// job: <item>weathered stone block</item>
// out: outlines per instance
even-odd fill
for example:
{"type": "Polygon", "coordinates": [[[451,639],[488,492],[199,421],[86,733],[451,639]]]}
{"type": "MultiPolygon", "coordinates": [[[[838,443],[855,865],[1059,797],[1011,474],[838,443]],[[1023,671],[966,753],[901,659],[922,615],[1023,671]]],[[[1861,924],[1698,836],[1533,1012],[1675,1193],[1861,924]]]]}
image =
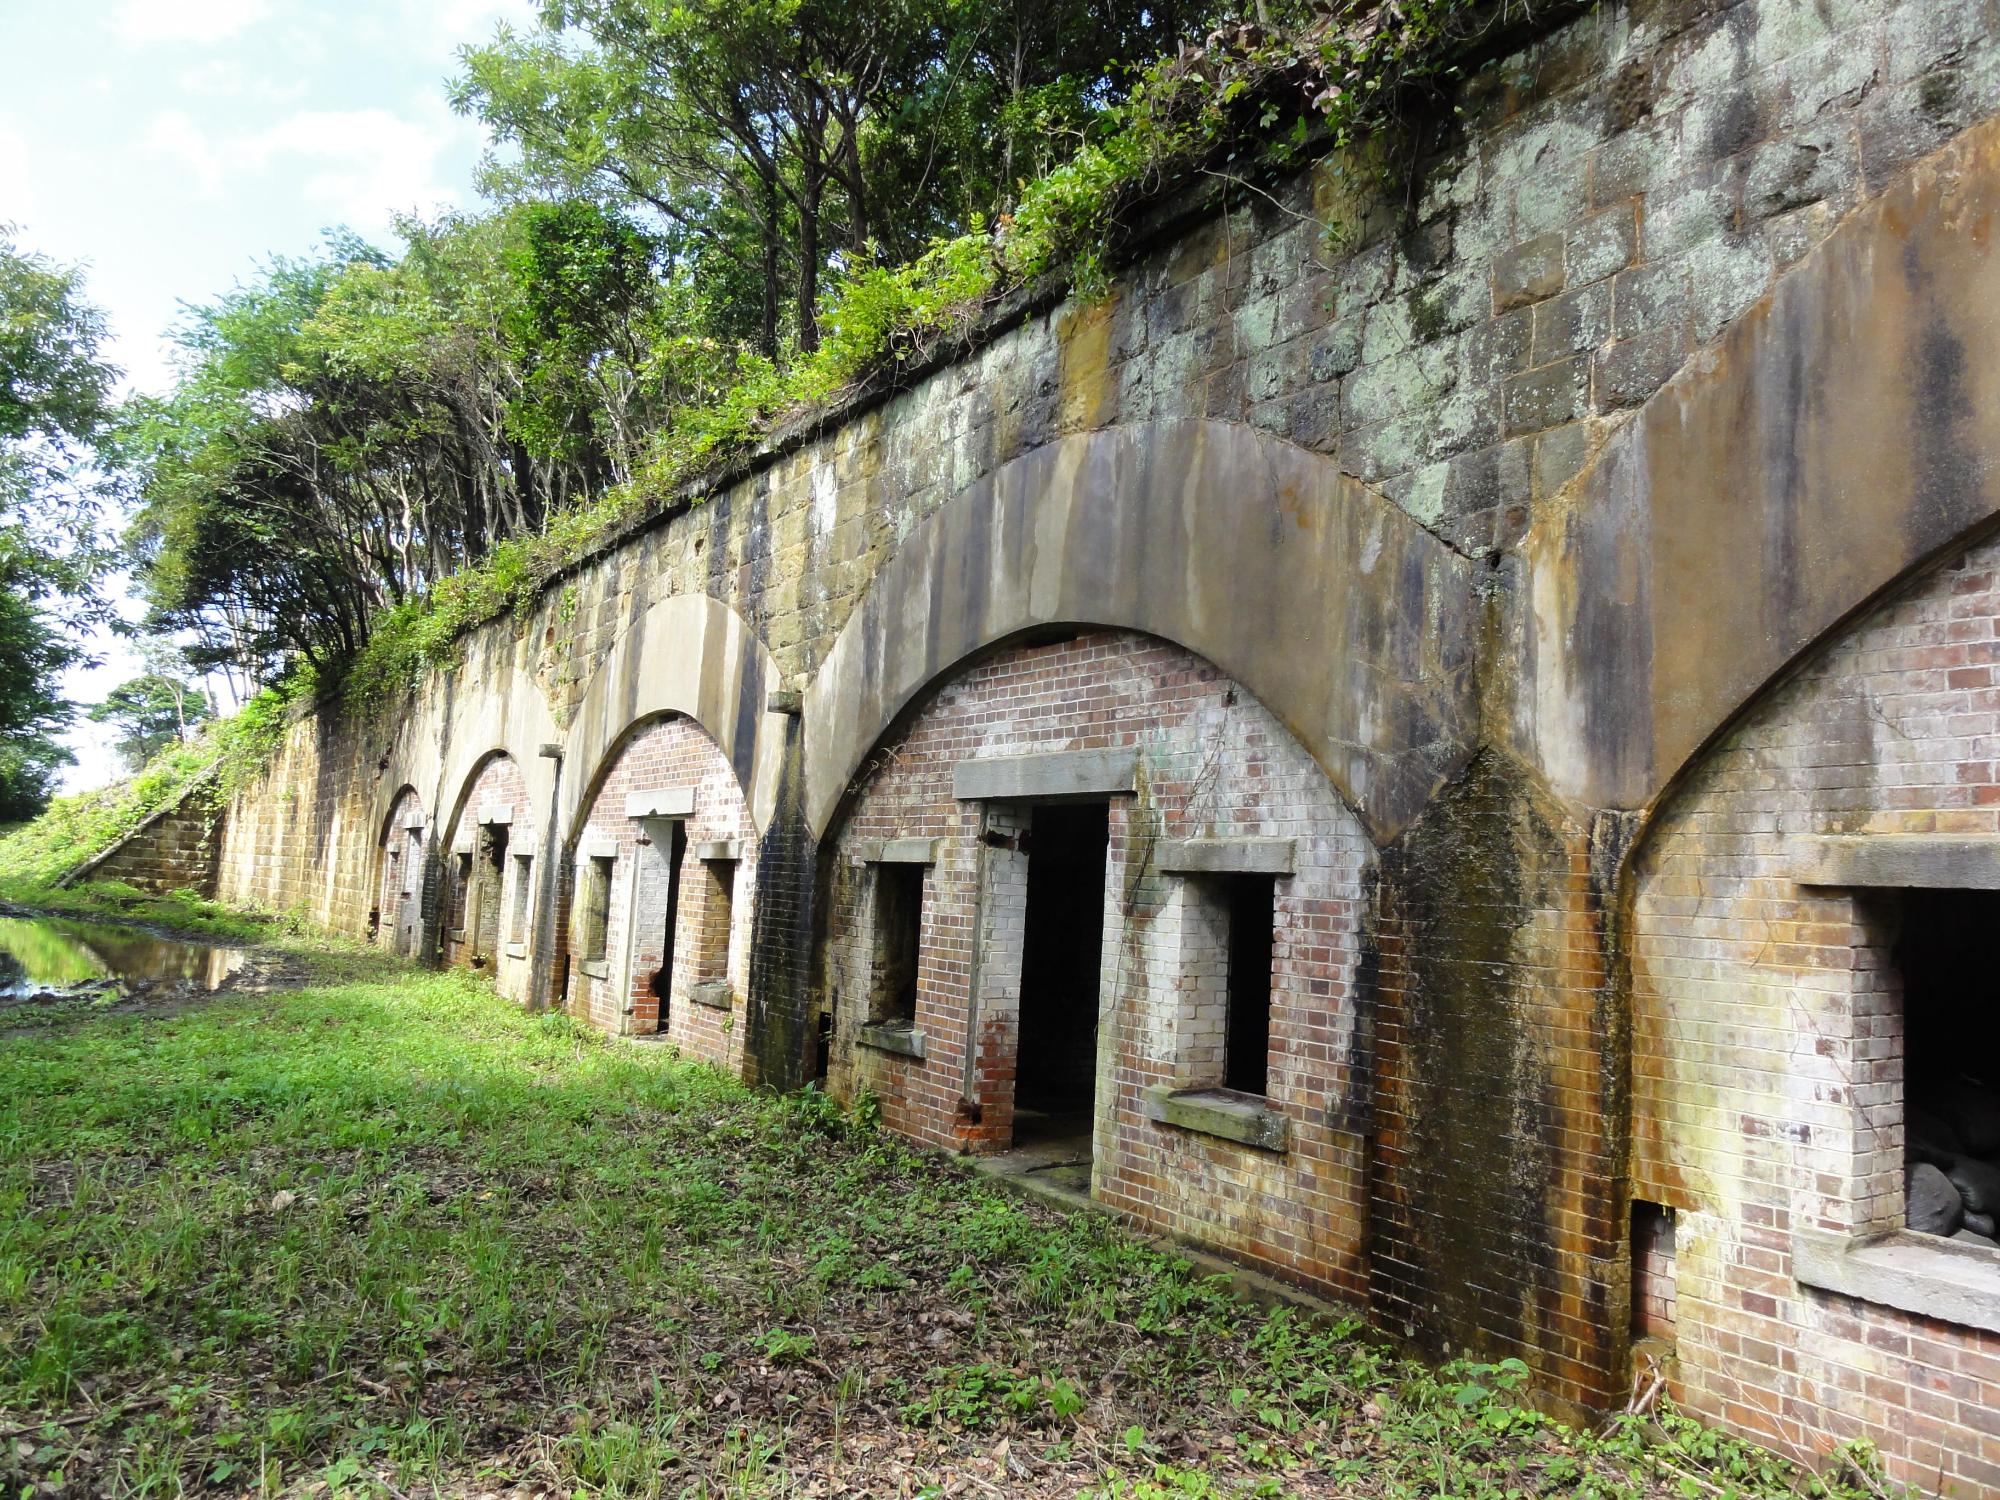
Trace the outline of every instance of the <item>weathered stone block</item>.
{"type": "Polygon", "coordinates": [[[1496,261],[1492,273],[1495,312],[1503,312],[1539,301],[1561,291],[1565,283],[1563,235],[1548,232],[1513,247],[1496,261]]]}
{"type": "Polygon", "coordinates": [[[1611,337],[1612,292],[1609,283],[1599,282],[1544,301],[1534,307],[1534,331],[1529,364],[1533,367],[1545,365],[1571,354],[1596,348],[1611,337]]]}
{"type": "Polygon", "coordinates": [[[1593,215],[1567,232],[1565,248],[1566,277],[1569,284],[1576,287],[1602,280],[1627,267],[1635,256],[1638,238],[1636,206],[1630,202],[1622,203],[1593,215]]]}
{"type": "Polygon", "coordinates": [[[1589,361],[1581,355],[1509,378],[1503,387],[1504,429],[1508,435],[1537,431],[1573,420],[1586,409],[1589,361]]]}
{"type": "Polygon", "coordinates": [[[1651,330],[1598,352],[1593,361],[1593,406],[1600,411],[1611,411],[1639,405],[1676,373],[1686,358],[1686,342],[1682,329],[1674,325],[1651,330]]]}
{"type": "Polygon", "coordinates": [[[1687,263],[1678,260],[1636,267],[1613,278],[1613,334],[1616,339],[1625,340],[1659,327],[1685,324],[1692,311],[1687,263]]]}

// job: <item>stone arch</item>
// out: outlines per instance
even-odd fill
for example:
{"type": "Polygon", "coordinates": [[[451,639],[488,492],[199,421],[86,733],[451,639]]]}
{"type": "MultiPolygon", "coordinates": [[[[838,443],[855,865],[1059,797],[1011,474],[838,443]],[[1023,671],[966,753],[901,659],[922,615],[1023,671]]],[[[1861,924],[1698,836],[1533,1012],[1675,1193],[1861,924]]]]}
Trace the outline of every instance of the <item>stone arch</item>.
{"type": "Polygon", "coordinates": [[[1821,641],[2000,513],[2000,330],[2000,121],[1967,131],[1859,209],[1645,405],[1538,521],[1523,545],[1508,629],[1512,708],[1509,737],[1562,798],[1586,807],[1648,809],[1710,742],[1821,641]]]}
{"type": "Polygon", "coordinates": [[[770,710],[768,697],[781,686],[774,658],[748,624],[725,603],[705,595],[675,595],[657,602],[623,632],[592,675],[567,734],[559,827],[573,840],[579,814],[633,728],[671,713],[690,719],[719,746],[734,771],[760,834],[768,828],[777,803],[785,715],[770,710]]]}
{"type": "Polygon", "coordinates": [[[388,799],[374,825],[377,835],[372,854],[368,888],[372,893],[372,934],[377,942],[404,956],[421,956],[425,941],[424,909],[429,877],[428,841],[425,836],[431,831],[420,793],[414,785],[404,781],[388,799]]]}
{"type": "Polygon", "coordinates": [[[962,662],[916,697],[878,745],[823,836],[824,992],[830,1002],[828,1089],[838,1098],[868,1090],[889,1130],[927,1143],[974,1151],[1045,1150],[1050,1120],[1062,1121],[1060,1152],[1091,1156],[1094,1194],[1140,1219],[1357,1298],[1366,1287],[1360,1249],[1367,1212],[1363,925],[1373,848],[1361,817],[1293,733],[1229,673],[1184,646],[1144,632],[1089,627],[1031,632],[962,662]],[[1263,984],[1235,988],[1236,937],[1250,940],[1241,953],[1263,984]],[[1195,1121],[1196,1096],[1234,1113],[1195,1121]],[[1314,1224],[1311,1235],[1275,1231],[1293,1220],[1314,1224]]]}
{"type": "Polygon", "coordinates": [[[1776,1397],[1750,1424],[1753,1435],[1800,1454],[1860,1436],[1876,1442],[1894,1470],[1923,1468],[1923,1441],[1960,1449],[1978,1439],[1962,1422],[1919,1440],[1900,1422],[1810,1396],[1899,1339],[1921,1333],[1931,1348],[1918,1362],[1891,1352],[1876,1372],[1886,1382],[1920,1384],[1948,1349],[1986,1349],[1992,1338],[1948,1305],[1925,1303],[1919,1249],[1902,1298],[1837,1279],[1851,1242],[1900,1229],[1911,1109],[1945,1112],[1925,1092],[1921,1053],[1939,1054],[1940,1020],[1951,1066],[1998,1085],[1979,1005],[1912,983],[1896,943],[1926,903],[1962,897],[1931,886],[1977,886],[1991,877],[1911,866],[1912,875],[1854,873],[1820,862],[1829,847],[1890,847],[1914,863],[1942,848],[2000,846],[2000,758],[1989,735],[2000,646],[2000,534],[1988,527],[1853,615],[1727,724],[1657,799],[1625,869],[1632,1026],[1633,1195],[1679,1214],[1677,1339],[1683,1350],[1681,1404],[1711,1417],[1724,1405],[1709,1359],[1717,1344],[1757,1335],[1740,1315],[1762,1291],[1787,1361],[1741,1360],[1730,1377],[1776,1397]],[[1824,1318],[1828,1292],[1840,1292],[1841,1318],[1824,1318]]]}
{"type": "Polygon", "coordinates": [[[567,1001],[571,1011],[608,1030],[667,1035],[686,1053],[734,1071],[742,1069],[752,926],[757,903],[758,830],[734,767],[706,728],[688,715],[668,710],[637,718],[610,746],[582,788],[567,847],[573,920],[561,924],[561,939],[573,952],[567,1001]]]}
{"type": "Polygon", "coordinates": [[[810,829],[824,834],[865,756],[922,690],[995,644],[1052,623],[1131,630],[1177,643],[1220,668],[1269,708],[1322,768],[1379,839],[1408,823],[1442,777],[1466,759],[1474,733],[1473,669],[1479,631],[1475,565],[1323,457],[1245,425],[1173,418],[1073,435],[1016,458],[944,503],[896,550],[846,624],[805,694],[806,805],[810,829]]]}
{"type": "Polygon", "coordinates": [[[443,869],[434,949],[444,965],[468,964],[489,970],[504,991],[522,998],[529,988],[528,951],[536,905],[534,868],[543,855],[538,842],[540,817],[527,776],[528,766],[504,747],[475,752],[453,783],[450,811],[437,828],[436,852],[443,869]]]}

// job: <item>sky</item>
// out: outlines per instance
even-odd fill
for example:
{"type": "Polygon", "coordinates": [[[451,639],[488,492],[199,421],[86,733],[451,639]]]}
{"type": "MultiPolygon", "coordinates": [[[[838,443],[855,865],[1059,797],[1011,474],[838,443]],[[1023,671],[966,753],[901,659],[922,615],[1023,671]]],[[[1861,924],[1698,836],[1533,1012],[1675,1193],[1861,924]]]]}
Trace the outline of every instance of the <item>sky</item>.
{"type": "MultiPolygon", "coordinates": [[[[183,302],[202,303],[252,275],[264,257],[308,253],[330,226],[346,225],[387,246],[396,214],[474,204],[482,135],[477,124],[452,115],[444,95],[459,45],[485,40],[502,20],[527,25],[533,0],[0,0],[0,223],[14,223],[19,245],[86,268],[88,298],[106,312],[113,332],[111,355],[135,390],[162,391],[173,372],[168,333],[183,302]]],[[[143,668],[116,642],[102,635],[91,643],[104,662],[72,673],[64,685],[72,700],[88,704],[143,668]]],[[[101,731],[86,723],[69,737],[79,761],[65,777],[66,790],[100,785],[120,772],[101,731]]]]}

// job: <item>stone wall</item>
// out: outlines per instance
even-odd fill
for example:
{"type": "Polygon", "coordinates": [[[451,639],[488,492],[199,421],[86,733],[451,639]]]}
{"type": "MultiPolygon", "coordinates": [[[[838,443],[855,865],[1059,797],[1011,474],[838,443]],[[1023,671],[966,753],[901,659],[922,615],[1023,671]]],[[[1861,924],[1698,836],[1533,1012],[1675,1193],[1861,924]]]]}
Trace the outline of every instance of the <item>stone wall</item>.
{"type": "Polygon", "coordinates": [[[64,877],[64,884],[88,881],[121,882],[149,892],[187,890],[210,896],[216,893],[223,838],[223,820],[218,804],[213,773],[196,779],[176,800],[155,812],[122,839],[64,877]]]}
{"type": "Polygon", "coordinates": [[[1185,1234],[1357,1298],[1367,1285],[1358,1248],[1367,1188],[1355,995],[1368,842],[1324,775],[1269,713],[1214,667],[1163,641],[1090,631],[1063,642],[1007,648],[948,682],[882,750],[828,843],[830,858],[824,954],[834,1033],[829,1086],[842,1098],[871,1089],[891,1130],[945,1147],[991,1152],[1014,1144],[1017,1068],[1063,1044],[1058,1016],[1036,1011],[1021,953],[1031,866],[1043,856],[1035,801],[963,797],[953,786],[961,765],[1052,753],[1123,754],[1135,792],[1103,794],[1109,830],[1088,925],[1097,930],[1100,970],[1088,975],[1098,1066],[1086,1144],[1095,1196],[1162,1230],[1185,1234]],[[1283,1152],[1163,1119],[1153,1091],[1214,1089],[1222,1084],[1222,997],[1211,983],[1222,958],[1196,929],[1202,880],[1176,852],[1186,840],[1283,844],[1266,920],[1276,929],[1268,995],[1271,1041],[1252,1092],[1284,1138],[1283,1152]],[[923,1054],[898,1053],[866,1028],[874,954],[871,903],[890,847],[916,841],[925,872],[916,1028],[923,1054]]]}
{"type": "Polygon", "coordinates": [[[581,857],[610,857],[614,863],[605,936],[606,959],[597,965],[572,946],[569,1004],[573,1012],[612,1032],[664,1035],[689,1054],[736,1072],[742,1066],[742,1018],[755,894],[755,876],[746,859],[755,855],[757,837],[740,784],[715,744],[688,718],[668,718],[642,727],[618,753],[589,802],[578,845],[581,857]],[[634,798],[661,809],[662,816],[636,820],[628,811],[634,798]],[[678,871],[669,879],[675,823],[680,831],[678,871]],[[671,960],[665,943],[670,906],[674,932],[671,960]],[[684,795],[685,802],[650,794],[684,795]]]}
{"type": "MultiPolygon", "coordinates": [[[[1753,1151],[1727,1107],[1688,1127],[1688,1100],[1734,1100],[1734,1053],[1661,1047],[1658,947],[1631,850],[1660,850],[1710,747],[1850,621],[2000,518],[1999,23],[1990,0],[1606,5],[1470,76],[1456,133],[1408,193],[1381,193],[1372,157],[1337,155],[1256,190],[1232,183],[1133,251],[1107,298],[1035,308],[985,332],[960,361],[798,431],[554,582],[527,613],[468,633],[460,661],[372,720],[328,710],[296,728],[267,777],[230,805],[220,889],[360,933],[384,909],[382,858],[402,818],[450,816],[496,751],[510,757],[541,840],[521,994],[559,1004],[589,805],[635,728],[673,715],[697,728],[739,787],[750,831],[739,876],[754,888],[730,1064],[761,1083],[876,1087],[895,1126],[939,1143],[997,1144],[1011,1062],[998,991],[970,1099],[932,1077],[958,1046],[937,968],[923,1066],[854,1044],[847,938],[866,917],[849,846],[896,779],[879,761],[990,672],[1035,664],[1048,721],[1084,708],[1102,665],[1048,640],[1103,641],[1263,716],[1271,767],[1314,769],[1287,797],[1338,823],[1340,914],[1273,1036],[1273,1072],[1342,1107],[1290,1119],[1298,1147],[1259,1165],[1132,1107],[1100,1129],[1096,1190],[1121,1208],[1369,1304],[1382,1323],[1432,1349],[1524,1356],[1553,1395],[1602,1407],[1631,1380],[1635,1199],[1675,1209],[1675,1310],[1686,1394],[1729,1422],[1809,1454],[1883,1420],[1846,1397],[1834,1356],[1861,1358],[1853,1328],[1911,1341],[1911,1359],[1867,1371],[1917,1407],[1916,1336],[1801,1285],[1769,1203],[1737,1191],[1835,1107],[1811,1059],[1770,1082],[1753,1151]],[[1825,1407],[1821,1418],[1780,1422],[1748,1390],[1825,1407]]],[[[1132,1083],[1178,1082],[1157,1039],[1199,1029],[1204,963],[1190,943],[1172,988],[1160,936],[1133,1012],[1099,1062],[1132,1083]]],[[[984,801],[989,901],[925,914],[939,939],[1007,950],[1005,841],[1033,832],[1034,802],[984,801]]],[[[1972,1379],[1984,1336],[1932,1322],[1923,1349],[1972,1379]]],[[[1718,989],[1764,1006],[1774,985],[1748,953],[1718,989]]],[[[408,888],[423,950],[438,946],[433,874],[408,888]]],[[[943,824],[934,885],[963,871],[963,827],[943,824]]],[[[1135,689],[1130,702],[1170,740],[1174,695],[1135,689]]],[[[1973,789],[1982,759],[1962,736],[1937,754],[1973,789]]],[[[1964,1419],[1936,1442],[1989,1462],[1964,1419]]],[[[434,825],[411,847],[433,873],[446,847],[434,825]]],[[[995,706],[1023,744],[1041,731],[995,706]]],[[[1883,818],[1905,805],[1875,781],[1883,818]]]]}

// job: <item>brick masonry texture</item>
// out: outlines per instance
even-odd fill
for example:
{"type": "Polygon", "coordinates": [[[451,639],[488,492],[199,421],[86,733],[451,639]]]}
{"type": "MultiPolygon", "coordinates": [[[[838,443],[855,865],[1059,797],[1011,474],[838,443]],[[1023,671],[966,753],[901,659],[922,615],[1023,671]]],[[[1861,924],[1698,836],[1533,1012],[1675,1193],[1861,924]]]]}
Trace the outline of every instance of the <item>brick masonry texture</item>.
{"type": "Polygon", "coordinates": [[[155,814],[122,840],[65,879],[118,882],[151,892],[189,890],[211,895],[216,891],[222,848],[223,820],[212,780],[198,780],[180,800],[155,814]]]}
{"type": "Polygon", "coordinates": [[[568,1006],[573,1013],[615,1033],[663,1034],[685,1052],[735,1072],[742,1069],[742,1025],[755,871],[744,859],[703,861],[700,845],[726,841],[754,854],[757,840],[740,784],[716,745],[687,718],[669,718],[644,727],[626,743],[596,790],[578,840],[579,860],[610,850],[613,860],[606,962],[602,975],[588,971],[572,937],[568,1006]],[[685,845],[680,867],[667,1026],[660,1026],[660,1001],[654,981],[664,962],[672,826],[665,820],[639,820],[626,815],[628,795],[691,789],[693,813],[682,821],[685,845]],[[692,996],[697,984],[727,984],[728,1004],[698,1003],[692,996]]]}
{"type": "Polygon", "coordinates": [[[1831,1436],[1864,1433],[1914,1475],[1955,1477],[1961,1494],[2000,1488],[2000,1442],[1991,1429],[2000,1401],[2000,1338],[1797,1285],[1791,1274],[1792,1231],[1805,1225],[1849,1232],[1897,1228],[1904,1214],[1903,1028],[1891,897],[1800,885],[1802,838],[1829,833],[2000,833],[2000,690],[2000,544],[1984,542],[1853,628],[1719,744],[1647,834],[1637,868],[1633,951],[1635,1191],[1677,1208],[1678,1394],[1691,1408],[1794,1448],[1822,1447],[1831,1436]]]}
{"type": "Polygon", "coordinates": [[[831,1088],[842,1097],[871,1088],[891,1129],[939,1145],[989,1152],[1012,1143],[1015,1058],[1044,1039],[1020,1035],[1023,880],[1033,857],[992,849],[982,836],[1033,830],[1034,808],[955,800],[953,768],[970,759],[1130,747],[1141,755],[1138,793],[1108,798],[1110,830],[1102,927],[1094,1193],[1144,1222],[1205,1241],[1356,1297],[1364,1290],[1357,1237],[1364,1218],[1366,1155],[1358,1132],[1355,979],[1368,842],[1321,772],[1270,715],[1211,665],[1156,639],[1091,632],[1064,643],[1008,649],[949,682],[881,752],[834,837],[824,952],[836,1032],[831,1088]],[[1152,1122],[1143,1111],[1146,1089],[1219,1083],[1215,1059],[1187,1034],[1197,1017],[1183,935],[1195,881],[1161,872],[1156,852],[1163,839],[1292,839],[1296,873],[1276,881],[1268,1101],[1290,1126],[1289,1149],[1282,1155],[1152,1122]],[[910,837],[936,841],[925,883],[917,1019],[926,1054],[919,1060],[852,1044],[855,1028],[870,1017],[872,845],[910,837]],[[967,1084],[968,993],[980,985],[970,1091],[967,1084]],[[982,913],[1010,929],[1000,941],[974,939],[982,913]]]}
{"type": "Polygon", "coordinates": [[[450,860],[482,777],[518,775],[508,861],[534,830],[527,940],[496,977],[531,1005],[564,1003],[611,1030],[647,1031],[666,887],[623,797],[686,775],[705,838],[740,840],[725,943],[713,870],[685,859],[667,1035],[759,1084],[875,1091],[892,1128],[935,1145],[995,1150],[1010,1138],[1024,899],[1038,808],[950,796],[956,760],[1129,742],[1140,754],[1137,790],[1110,799],[1093,1191],[1122,1213],[1352,1299],[1429,1351],[1523,1356],[1553,1399],[1601,1408],[1624,1399],[1635,1327],[1664,1338],[1660,1243],[1634,1243],[1633,1198],[1672,1209],[1676,1389],[1703,1412],[1811,1458],[1846,1436],[1874,1436],[1903,1477],[1991,1489],[1992,1336],[1802,1288],[1791,1274],[1791,1233],[1888,1226],[1900,1206],[1893,998],[1864,901],[1745,886],[1771,831],[1993,830],[1982,584],[1905,668],[1860,619],[1882,599],[1974,580],[2000,511],[2000,20],[1990,0],[1647,2],[1595,8],[1475,73],[1412,192],[1383,193],[1367,147],[1184,217],[1131,252],[1108,297],[1029,310],[935,372],[799,430],[556,580],[525,612],[467,633],[458,662],[373,719],[329,707],[304,719],[224,820],[217,886],[226,898],[296,911],[432,958],[447,951],[450,860]],[[1302,862],[1278,883],[1269,1106],[1289,1134],[1282,1154],[1154,1120],[1146,1088],[1213,1082],[1218,962],[1212,889],[1158,869],[1151,840],[1201,833],[1295,837],[1302,862]],[[876,842],[938,839],[925,890],[916,1057],[863,1044],[876,842]],[[613,860],[603,977],[579,972],[574,899],[596,846],[613,860]],[[1933,712],[1811,687],[1837,658],[1859,673],[1944,674],[1898,693],[1965,696],[1933,712]],[[1787,739],[1734,786],[1749,739],[1787,739]]]}

